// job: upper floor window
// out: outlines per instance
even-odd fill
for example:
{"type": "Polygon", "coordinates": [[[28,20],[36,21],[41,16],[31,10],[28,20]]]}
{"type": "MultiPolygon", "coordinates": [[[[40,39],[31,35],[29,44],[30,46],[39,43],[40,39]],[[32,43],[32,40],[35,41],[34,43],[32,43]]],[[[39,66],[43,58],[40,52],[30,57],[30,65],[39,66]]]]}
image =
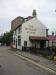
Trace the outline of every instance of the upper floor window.
{"type": "Polygon", "coordinates": [[[14,36],[16,33],[16,31],[13,31],[14,36]]]}
{"type": "Polygon", "coordinates": [[[18,28],[18,33],[21,33],[21,27],[18,28]]]}
{"type": "Polygon", "coordinates": [[[13,34],[16,35],[17,33],[17,29],[13,31],[13,34]]]}

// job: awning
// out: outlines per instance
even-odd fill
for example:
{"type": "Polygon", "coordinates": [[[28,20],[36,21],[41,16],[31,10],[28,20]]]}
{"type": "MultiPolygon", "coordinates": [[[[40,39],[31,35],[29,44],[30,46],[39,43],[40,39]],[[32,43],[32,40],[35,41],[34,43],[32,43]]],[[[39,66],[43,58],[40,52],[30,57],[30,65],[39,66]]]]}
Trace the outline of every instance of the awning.
{"type": "Polygon", "coordinates": [[[49,35],[47,38],[49,41],[54,41],[52,42],[56,43],[56,36],[49,35]]]}
{"type": "Polygon", "coordinates": [[[40,40],[38,41],[43,40],[47,41],[48,40],[47,37],[35,36],[30,36],[29,39],[32,40],[40,40]]]}

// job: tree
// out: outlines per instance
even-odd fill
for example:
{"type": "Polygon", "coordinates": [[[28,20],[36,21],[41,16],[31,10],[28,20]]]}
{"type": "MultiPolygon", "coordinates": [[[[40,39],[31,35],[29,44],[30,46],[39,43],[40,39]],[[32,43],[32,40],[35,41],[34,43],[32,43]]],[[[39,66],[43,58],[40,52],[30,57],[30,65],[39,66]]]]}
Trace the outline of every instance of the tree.
{"type": "Polygon", "coordinates": [[[3,33],[5,34],[0,38],[0,42],[5,44],[10,45],[10,43],[11,43],[13,38],[13,34],[11,30],[10,32],[3,33]]]}

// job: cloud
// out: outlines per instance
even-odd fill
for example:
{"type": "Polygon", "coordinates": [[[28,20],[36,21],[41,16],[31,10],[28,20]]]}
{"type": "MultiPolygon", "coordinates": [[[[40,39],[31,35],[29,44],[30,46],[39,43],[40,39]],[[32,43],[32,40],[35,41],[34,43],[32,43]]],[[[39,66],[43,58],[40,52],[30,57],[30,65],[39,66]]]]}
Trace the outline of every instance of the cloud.
{"type": "Polygon", "coordinates": [[[32,10],[35,9],[36,9],[37,13],[37,16],[40,21],[44,23],[42,24],[45,24],[50,30],[53,29],[54,31],[54,27],[56,30],[55,25],[56,27],[56,11],[55,13],[56,5],[56,0],[0,0],[0,24],[1,28],[0,29],[1,33],[0,34],[9,30],[10,30],[11,23],[10,25],[11,19],[12,21],[15,17],[20,16],[26,17],[30,15],[32,15],[32,10]]]}

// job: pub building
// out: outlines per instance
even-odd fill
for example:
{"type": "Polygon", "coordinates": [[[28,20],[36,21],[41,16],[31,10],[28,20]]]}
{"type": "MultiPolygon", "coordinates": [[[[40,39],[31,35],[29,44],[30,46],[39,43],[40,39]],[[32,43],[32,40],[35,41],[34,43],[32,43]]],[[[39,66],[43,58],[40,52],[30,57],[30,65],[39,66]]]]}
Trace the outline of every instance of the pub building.
{"type": "Polygon", "coordinates": [[[13,47],[21,50],[25,48],[29,49],[32,48],[38,48],[36,49],[41,48],[45,48],[49,47],[49,40],[47,36],[48,36],[48,30],[46,26],[39,21],[36,15],[37,15],[35,10],[33,10],[32,16],[29,16],[25,18],[20,16],[15,18],[16,19],[12,20],[11,25],[11,29],[13,32],[13,47]]]}

